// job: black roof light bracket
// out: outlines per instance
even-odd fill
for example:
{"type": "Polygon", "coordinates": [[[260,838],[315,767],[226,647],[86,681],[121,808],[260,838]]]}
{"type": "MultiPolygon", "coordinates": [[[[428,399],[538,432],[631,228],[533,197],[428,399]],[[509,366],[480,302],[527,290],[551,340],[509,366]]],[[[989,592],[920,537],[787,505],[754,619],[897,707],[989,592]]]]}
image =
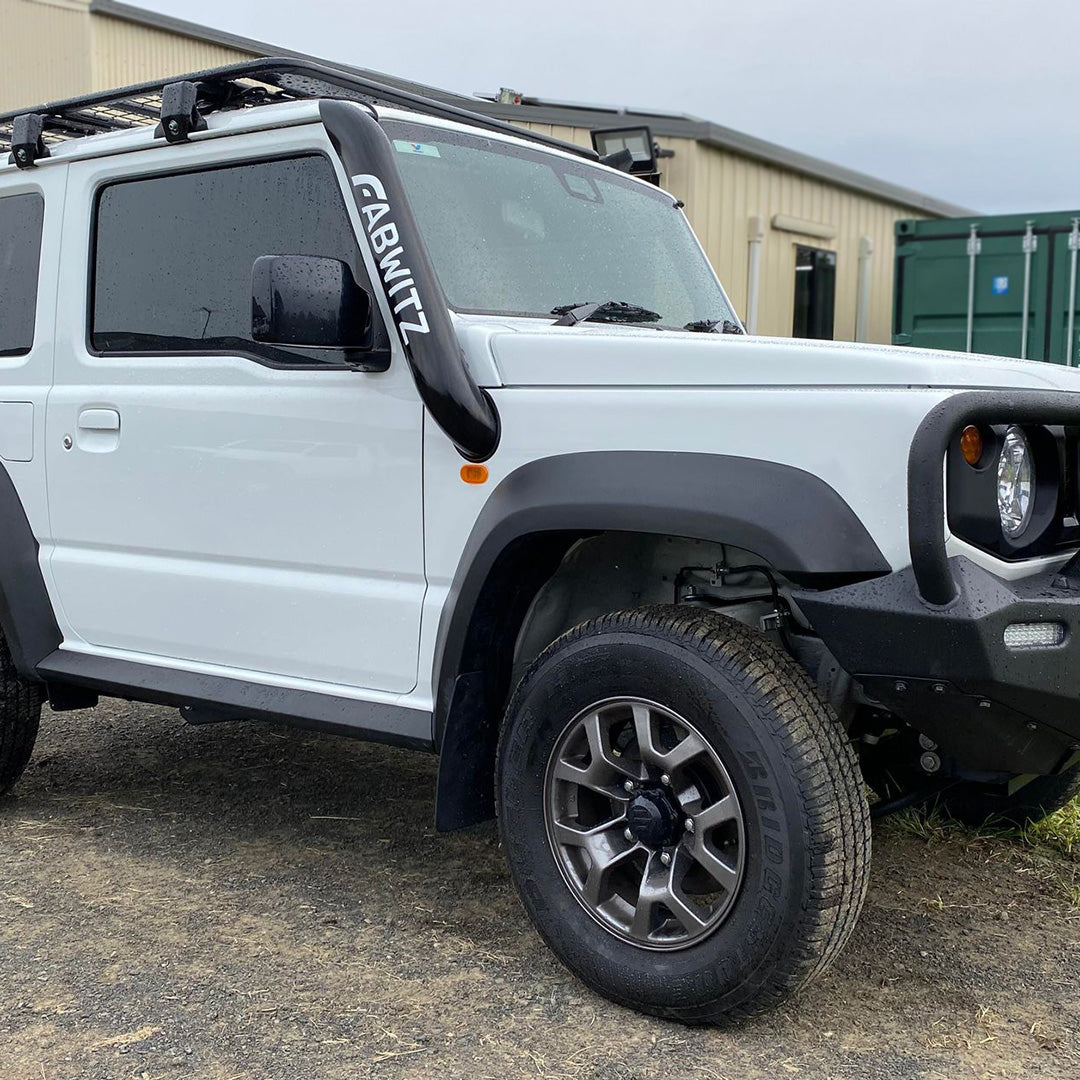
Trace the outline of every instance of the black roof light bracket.
{"type": "Polygon", "coordinates": [[[670,152],[665,153],[653,139],[651,128],[643,124],[629,124],[616,127],[598,128],[591,129],[591,140],[601,162],[642,179],[659,184],[660,173],[657,161],[662,156],[673,156],[670,152]]]}
{"type": "Polygon", "coordinates": [[[44,117],[36,113],[28,113],[13,117],[11,127],[11,153],[8,160],[21,169],[33,167],[37,159],[49,156],[49,150],[43,139],[44,117]]]}

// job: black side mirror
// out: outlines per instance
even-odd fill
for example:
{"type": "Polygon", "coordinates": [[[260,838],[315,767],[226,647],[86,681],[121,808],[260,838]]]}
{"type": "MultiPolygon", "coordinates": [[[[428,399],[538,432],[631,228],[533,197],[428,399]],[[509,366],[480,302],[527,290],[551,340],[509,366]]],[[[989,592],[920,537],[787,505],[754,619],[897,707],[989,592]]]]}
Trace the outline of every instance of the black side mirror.
{"type": "Polygon", "coordinates": [[[367,291],[356,283],[350,267],[344,262],[331,258],[295,255],[264,255],[254,261],[252,275],[252,336],[254,340],[284,346],[325,347],[349,350],[368,350],[372,348],[371,299],[367,291]]]}

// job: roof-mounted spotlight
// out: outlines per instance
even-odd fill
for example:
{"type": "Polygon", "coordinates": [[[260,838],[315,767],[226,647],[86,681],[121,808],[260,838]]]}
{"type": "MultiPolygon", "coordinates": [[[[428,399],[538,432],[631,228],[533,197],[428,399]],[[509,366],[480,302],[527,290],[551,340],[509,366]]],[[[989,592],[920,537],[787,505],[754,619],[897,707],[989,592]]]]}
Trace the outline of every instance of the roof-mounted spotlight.
{"type": "Polygon", "coordinates": [[[595,129],[591,132],[593,146],[603,163],[656,183],[660,182],[657,162],[660,152],[654,141],[649,126],[642,125],[630,127],[595,129]]]}

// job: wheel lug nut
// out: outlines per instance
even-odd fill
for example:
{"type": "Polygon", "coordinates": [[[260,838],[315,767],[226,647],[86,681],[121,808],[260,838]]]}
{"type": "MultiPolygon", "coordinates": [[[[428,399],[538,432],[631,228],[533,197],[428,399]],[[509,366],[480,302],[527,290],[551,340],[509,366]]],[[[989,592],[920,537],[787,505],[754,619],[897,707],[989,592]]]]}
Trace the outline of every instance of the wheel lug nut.
{"type": "Polygon", "coordinates": [[[634,834],[628,826],[624,831],[624,837],[629,841],[634,841],[634,834]]]}
{"type": "Polygon", "coordinates": [[[670,864],[672,860],[670,854],[666,851],[660,852],[660,860],[662,864],[666,866],[670,864]]]}
{"type": "Polygon", "coordinates": [[[661,776],[660,780],[662,785],[666,786],[670,786],[671,780],[670,775],[666,773],[661,776]]]}
{"type": "Polygon", "coordinates": [[[689,833],[693,833],[695,829],[695,824],[693,818],[687,818],[684,823],[685,831],[689,833]]]}
{"type": "Polygon", "coordinates": [[[624,790],[629,793],[634,790],[634,782],[628,779],[624,781],[623,786],[624,790]]]}

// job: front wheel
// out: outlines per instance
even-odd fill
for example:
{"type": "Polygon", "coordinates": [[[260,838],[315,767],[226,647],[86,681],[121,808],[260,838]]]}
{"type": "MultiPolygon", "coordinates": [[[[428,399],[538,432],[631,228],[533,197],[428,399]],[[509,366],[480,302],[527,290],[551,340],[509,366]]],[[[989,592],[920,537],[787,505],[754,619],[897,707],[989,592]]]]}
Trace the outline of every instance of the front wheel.
{"type": "Polygon", "coordinates": [[[513,696],[500,740],[497,785],[500,828],[515,883],[534,924],[559,958],[586,983],[612,1000],[657,1015],[698,1023],[761,1010],[807,983],[836,956],[854,926],[865,893],[870,859],[869,815],[857,764],[842,728],[820,701],[804,671],[759,635],[737,622],[700,608],[660,607],[607,615],[569,631],[537,658],[513,696]]]}

